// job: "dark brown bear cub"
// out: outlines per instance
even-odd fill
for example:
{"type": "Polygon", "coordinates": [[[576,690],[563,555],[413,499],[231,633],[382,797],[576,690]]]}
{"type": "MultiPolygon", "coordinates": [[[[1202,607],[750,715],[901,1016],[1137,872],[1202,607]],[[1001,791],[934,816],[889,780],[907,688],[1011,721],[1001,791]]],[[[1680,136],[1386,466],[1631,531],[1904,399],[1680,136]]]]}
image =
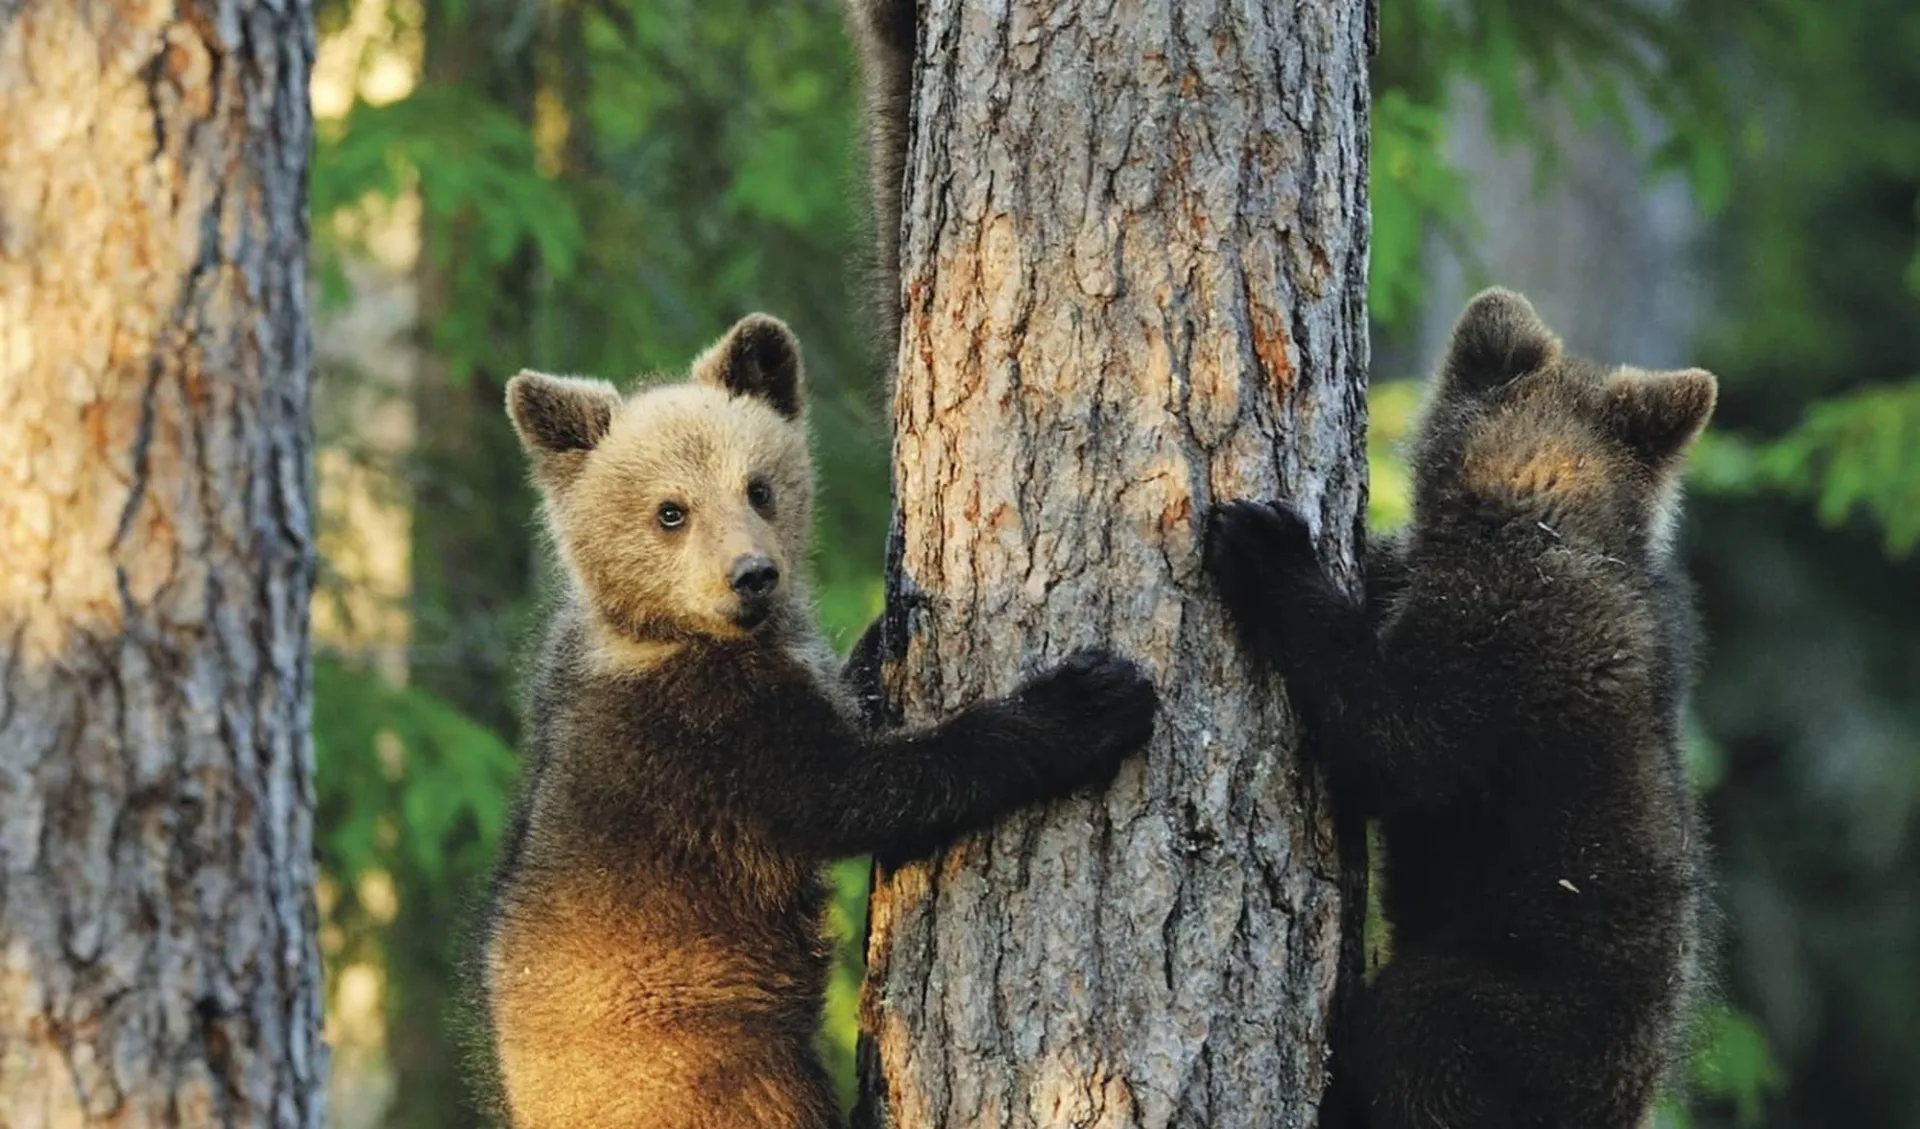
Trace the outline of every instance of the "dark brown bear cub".
{"type": "Polygon", "coordinates": [[[813,492],[798,344],[779,321],[754,315],[694,363],[691,378],[623,397],[603,382],[522,373],[508,385],[509,412],[530,455],[567,583],[531,693],[531,758],[494,886],[481,970],[502,1102],[518,1129],[824,1129],[840,1122],[827,1077],[814,1052],[828,952],[821,936],[822,861],[869,852],[899,858],[936,846],[1016,808],[1104,780],[1152,733],[1154,688],[1131,663],[1087,652],[1030,680],[1010,697],[981,703],[932,728],[881,736],[866,733],[815,626],[803,575],[813,492]]]}
{"type": "Polygon", "coordinates": [[[1402,542],[1370,562],[1365,602],[1352,600],[1322,570],[1307,522],[1287,505],[1232,502],[1211,515],[1207,563],[1248,649],[1279,672],[1341,803],[1381,822],[1386,845],[1384,907],[1392,928],[1392,955],[1337,1033],[1328,1123],[1393,1129],[1632,1129],[1646,1118],[1676,1052],[1696,959],[1704,859],[1680,752],[1680,711],[1690,669],[1691,609],[1668,545],[1684,454],[1712,414],[1717,385],[1705,371],[1649,372],[1594,364],[1568,356],[1522,297],[1492,290],[1474,299],[1458,324],[1414,440],[1414,517],[1402,542]]]}
{"type": "Polygon", "coordinates": [[[844,0],[848,32],[858,52],[863,79],[864,111],[874,255],[871,264],[871,299],[876,317],[875,340],[890,364],[898,347],[901,316],[900,245],[907,153],[911,127],[912,71],[918,36],[919,0],[844,0]]]}

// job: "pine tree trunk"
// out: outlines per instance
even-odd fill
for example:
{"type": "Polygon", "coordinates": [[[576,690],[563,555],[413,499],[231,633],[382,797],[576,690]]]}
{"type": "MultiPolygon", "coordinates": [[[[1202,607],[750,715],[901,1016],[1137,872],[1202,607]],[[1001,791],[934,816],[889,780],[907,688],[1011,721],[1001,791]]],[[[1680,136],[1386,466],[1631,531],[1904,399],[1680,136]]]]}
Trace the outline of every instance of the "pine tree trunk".
{"type": "Polygon", "coordinates": [[[1470,243],[1433,239],[1428,247],[1424,307],[1413,352],[1421,364],[1441,353],[1460,309],[1488,277],[1525,294],[1573,351],[1651,367],[1683,367],[1690,361],[1701,293],[1699,212],[1686,178],[1668,177],[1649,183],[1645,155],[1670,130],[1646,104],[1630,97],[1625,104],[1634,140],[1621,129],[1595,126],[1558,98],[1535,107],[1550,132],[1556,162],[1552,176],[1542,183],[1534,149],[1509,144],[1493,121],[1487,96],[1470,87],[1452,99],[1445,129],[1448,163],[1459,172],[1477,220],[1470,243]]]}
{"type": "Polygon", "coordinates": [[[325,1059],[319,1040],[321,973],[314,933],[308,600],[314,565],[309,509],[309,337],[305,290],[312,13],[306,0],[205,0],[132,6],[95,0],[0,2],[0,1124],[12,1129],[88,1126],[320,1126],[325,1059]]]}
{"type": "MultiPolygon", "coordinates": [[[[420,332],[429,337],[462,306],[465,317],[486,329],[486,338],[459,342],[485,362],[460,370],[429,344],[412,393],[417,432],[412,458],[412,682],[436,694],[511,742],[516,728],[514,698],[507,685],[507,659],[520,640],[516,612],[533,583],[532,496],[520,447],[503,409],[505,382],[531,354],[536,260],[530,241],[523,241],[505,267],[491,267],[483,257],[472,216],[459,214],[449,224],[430,226],[417,270],[420,332]]],[[[536,89],[535,33],[540,25],[536,0],[470,0],[464,6],[430,5],[425,15],[422,83],[437,90],[455,89],[532,127],[536,89]]]]}
{"type": "MultiPolygon", "coordinates": [[[[506,662],[519,641],[521,608],[533,586],[532,499],[520,446],[503,409],[505,380],[532,355],[535,260],[531,244],[523,243],[504,269],[485,265],[470,216],[428,230],[418,269],[420,332],[428,337],[454,317],[456,307],[485,308],[486,340],[460,342],[488,361],[461,372],[429,343],[411,393],[417,433],[410,460],[411,508],[410,681],[513,743],[518,712],[506,662]]],[[[387,1044],[396,1095],[383,1120],[393,1129],[470,1129],[485,1122],[471,1087],[457,1030],[474,1019],[462,1014],[456,974],[461,922],[485,875],[455,868],[435,873],[411,865],[396,872],[399,912],[385,930],[387,1044]]],[[[424,12],[423,84],[434,90],[454,89],[530,124],[535,109],[537,0],[470,0],[465,5],[429,4],[424,12]]]]}
{"type": "Polygon", "coordinates": [[[879,875],[873,901],[863,1055],[863,1121],[885,1109],[899,1129],[975,1126],[1310,1126],[1326,1078],[1325,1030],[1358,899],[1318,784],[1300,768],[1278,686],[1255,678],[1233,644],[1199,564],[1198,517],[1208,503],[1244,494],[1300,499],[1351,577],[1363,501],[1368,11],[1361,0],[1274,3],[931,0],[923,6],[902,252],[905,320],[894,406],[897,522],[889,561],[889,691],[907,721],[933,718],[1083,644],[1107,643],[1148,663],[1164,692],[1164,711],[1151,752],[1104,794],[1017,818],[933,862],[879,875]]]}

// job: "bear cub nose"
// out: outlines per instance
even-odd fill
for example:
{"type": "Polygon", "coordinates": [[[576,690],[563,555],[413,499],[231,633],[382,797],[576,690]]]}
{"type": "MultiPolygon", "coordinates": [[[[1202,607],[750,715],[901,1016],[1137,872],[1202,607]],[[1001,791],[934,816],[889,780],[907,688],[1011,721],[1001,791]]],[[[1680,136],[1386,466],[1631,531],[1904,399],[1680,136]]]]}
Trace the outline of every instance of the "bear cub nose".
{"type": "Polygon", "coordinates": [[[750,556],[740,558],[733,564],[730,576],[730,583],[733,590],[743,596],[751,598],[763,598],[771,594],[777,586],[780,578],[779,570],[772,560],[763,556],[750,556]]]}

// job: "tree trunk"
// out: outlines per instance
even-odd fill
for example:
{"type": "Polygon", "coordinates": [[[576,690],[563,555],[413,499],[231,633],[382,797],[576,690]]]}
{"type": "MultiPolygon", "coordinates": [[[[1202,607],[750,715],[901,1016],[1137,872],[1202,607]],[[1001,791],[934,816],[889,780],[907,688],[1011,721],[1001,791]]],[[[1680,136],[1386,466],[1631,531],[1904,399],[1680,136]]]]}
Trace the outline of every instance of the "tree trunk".
{"type": "Polygon", "coordinates": [[[1560,99],[1540,106],[1558,160],[1543,181],[1534,149],[1501,138],[1492,121],[1487,97],[1478,88],[1464,87],[1453,98],[1446,128],[1448,162],[1458,171],[1475,210],[1474,238],[1464,248],[1434,240],[1429,245],[1425,302],[1414,352],[1422,364],[1441,353],[1459,311],[1478,288],[1492,280],[1525,293],[1573,351],[1656,368],[1684,367],[1692,355],[1699,295],[1706,292],[1698,262],[1699,219],[1689,184],[1675,175],[1650,183],[1647,155],[1668,130],[1652,109],[1631,99],[1625,104],[1640,142],[1584,121],[1560,99]]]}
{"type": "MultiPolygon", "coordinates": [[[[530,356],[536,262],[531,245],[523,242],[504,270],[485,266],[468,216],[443,227],[430,226],[417,270],[420,330],[430,336],[459,306],[488,309],[486,343],[459,343],[488,361],[460,372],[430,341],[411,392],[417,435],[410,460],[411,508],[410,681],[513,743],[516,729],[515,695],[506,663],[518,642],[520,614],[535,579],[531,516],[534,507],[520,446],[503,409],[505,380],[530,356]]],[[[473,1018],[461,1015],[456,972],[462,935],[448,924],[461,921],[485,875],[456,868],[437,874],[409,866],[395,873],[399,913],[386,929],[387,1040],[396,1093],[384,1121],[395,1129],[469,1129],[484,1123],[455,1032],[473,1018]]],[[[470,100],[504,109],[523,123],[532,123],[536,87],[535,48],[540,22],[536,0],[473,0],[463,5],[429,4],[425,10],[423,84],[438,89],[460,88],[470,100]]]]}
{"type": "MultiPolygon", "coordinates": [[[[532,245],[524,240],[504,268],[490,268],[483,257],[470,215],[443,226],[430,224],[418,268],[420,332],[430,335],[462,305],[473,323],[488,326],[486,342],[460,341],[463,351],[487,361],[461,369],[429,344],[413,389],[416,437],[412,460],[412,680],[512,742],[516,726],[514,700],[507,683],[507,661],[518,641],[518,611],[533,583],[532,498],[521,449],[503,409],[505,382],[531,354],[536,262],[532,245]]],[[[536,90],[535,33],[540,25],[535,0],[471,0],[462,6],[429,5],[425,17],[422,81],[427,87],[463,89],[465,98],[501,109],[531,128],[536,90]]]]}
{"type": "Polygon", "coordinates": [[[1083,644],[1106,643],[1149,664],[1165,697],[1156,741],[1108,793],[1016,818],[934,861],[879,876],[873,900],[863,1056],[863,1118],[884,1106],[900,1129],[970,1126],[1310,1126],[1321,1095],[1336,972],[1358,941],[1355,835],[1336,837],[1318,784],[1301,769],[1277,686],[1254,676],[1231,639],[1199,564],[1199,517],[1216,499],[1283,496],[1301,501],[1351,580],[1363,503],[1368,12],[1362,0],[1234,4],[1140,0],[1120,5],[929,0],[922,13],[903,236],[903,336],[894,405],[897,517],[889,565],[889,692],[909,722],[937,716],[1083,644]]]}
{"type": "Polygon", "coordinates": [[[12,1129],[87,1126],[317,1126],[321,1123],[320,964],[314,934],[308,599],[314,566],[309,513],[309,338],[304,280],[312,13],[306,0],[217,0],[133,6],[96,0],[0,2],[0,724],[0,1124],[12,1129]]]}

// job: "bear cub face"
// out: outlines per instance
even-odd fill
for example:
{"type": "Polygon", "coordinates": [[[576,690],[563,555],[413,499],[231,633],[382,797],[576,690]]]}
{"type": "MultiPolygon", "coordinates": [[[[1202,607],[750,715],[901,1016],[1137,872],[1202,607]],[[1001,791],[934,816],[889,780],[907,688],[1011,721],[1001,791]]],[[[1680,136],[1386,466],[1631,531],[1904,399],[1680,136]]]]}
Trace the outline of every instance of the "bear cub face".
{"type": "Polygon", "coordinates": [[[736,639],[793,626],[807,616],[803,571],[811,522],[813,484],[804,411],[802,362],[798,342],[782,322],[764,315],[751,315],[693,362],[688,380],[643,388],[627,399],[605,381],[522,372],[508,384],[509,415],[529,453],[558,550],[603,629],[634,643],[670,643],[701,639],[736,639]]]}
{"type": "Polygon", "coordinates": [[[1582,549],[1643,560],[1662,554],[1667,544],[1685,452],[1707,423],[1716,401],[1716,380],[1702,369],[1662,372],[1602,365],[1567,355],[1524,297],[1495,288],[1476,296],[1458,323],[1412,450],[1415,528],[1499,527],[1515,521],[1538,525],[1582,549]]]}

